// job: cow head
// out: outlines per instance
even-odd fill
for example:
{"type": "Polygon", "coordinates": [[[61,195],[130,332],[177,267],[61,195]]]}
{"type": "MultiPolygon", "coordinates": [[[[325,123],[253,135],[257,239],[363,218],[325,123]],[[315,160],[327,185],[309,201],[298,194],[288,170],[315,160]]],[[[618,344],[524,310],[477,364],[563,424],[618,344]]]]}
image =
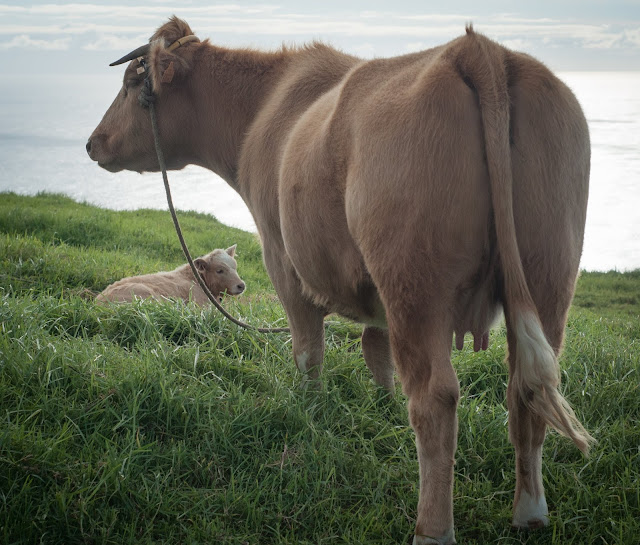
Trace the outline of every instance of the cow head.
{"type": "Polygon", "coordinates": [[[141,106],[138,100],[146,77],[150,79],[152,89],[157,99],[158,122],[161,142],[168,168],[179,169],[191,162],[185,136],[189,129],[182,120],[194,118],[189,115],[188,83],[198,39],[193,34],[186,22],[174,17],[154,33],[148,43],[138,48],[110,65],[115,65],[130,61],[125,71],[122,88],[87,142],[86,148],[90,157],[102,167],[110,171],[131,170],[140,172],[159,171],[148,110],[141,106]]]}
{"type": "Polygon", "coordinates": [[[194,264],[206,283],[212,294],[221,298],[224,293],[232,295],[238,295],[244,291],[245,285],[237,273],[237,264],[234,258],[237,245],[233,245],[225,250],[217,249],[205,256],[195,259],[194,264]]]}

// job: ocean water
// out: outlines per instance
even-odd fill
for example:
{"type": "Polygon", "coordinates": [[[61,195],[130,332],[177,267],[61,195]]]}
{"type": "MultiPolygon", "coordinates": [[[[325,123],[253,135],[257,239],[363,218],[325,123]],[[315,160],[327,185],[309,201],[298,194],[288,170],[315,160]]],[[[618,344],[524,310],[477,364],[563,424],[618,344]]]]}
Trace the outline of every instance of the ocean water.
{"type": "MultiPolygon", "coordinates": [[[[41,191],[65,193],[74,199],[117,210],[145,208],[167,209],[161,174],[109,173],[99,168],[86,154],[85,143],[120,88],[122,71],[108,71],[99,75],[47,76],[3,76],[0,81],[0,191],[12,191],[22,194],[34,194],[41,191]]],[[[585,242],[581,266],[585,270],[628,270],[640,268],[640,72],[567,72],[558,75],[572,88],[582,105],[589,123],[592,145],[592,170],[585,242]]],[[[198,167],[188,167],[181,171],[168,173],[176,209],[210,213],[226,224],[255,232],[255,224],[241,198],[213,173],[198,167]]]]}

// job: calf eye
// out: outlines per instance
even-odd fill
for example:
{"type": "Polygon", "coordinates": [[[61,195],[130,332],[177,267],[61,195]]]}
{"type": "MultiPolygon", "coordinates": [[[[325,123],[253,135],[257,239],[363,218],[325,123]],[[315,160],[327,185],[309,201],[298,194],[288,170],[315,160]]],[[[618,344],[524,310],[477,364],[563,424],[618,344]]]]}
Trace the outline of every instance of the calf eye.
{"type": "Polygon", "coordinates": [[[223,274],[224,272],[224,270],[223,269],[219,269],[215,272],[217,272],[217,274],[223,274]]]}

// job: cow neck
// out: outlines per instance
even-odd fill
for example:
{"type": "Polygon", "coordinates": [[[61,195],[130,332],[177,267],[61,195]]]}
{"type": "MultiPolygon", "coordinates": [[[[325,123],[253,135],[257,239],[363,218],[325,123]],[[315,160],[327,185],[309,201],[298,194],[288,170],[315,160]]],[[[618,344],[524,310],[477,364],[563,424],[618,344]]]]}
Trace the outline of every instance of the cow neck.
{"type": "Polygon", "coordinates": [[[198,135],[194,146],[199,147],[198,164],[215,172],[237,190],[236,177],[240,152],[243,140],[250,126],[265,100],[277,82],[291,55],[285,51],[267,53],[250,50],[231,50],[207,44],[207,49],[194,68],[197,72],[193,81],[197,82],[192,91],[196,105],[198,135]]]}

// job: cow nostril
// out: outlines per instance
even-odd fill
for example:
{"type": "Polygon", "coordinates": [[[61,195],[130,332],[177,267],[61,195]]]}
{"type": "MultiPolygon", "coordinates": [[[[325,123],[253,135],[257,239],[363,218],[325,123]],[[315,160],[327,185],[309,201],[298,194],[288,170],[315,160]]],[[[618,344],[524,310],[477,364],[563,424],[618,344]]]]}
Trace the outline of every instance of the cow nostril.
{"type": "Polygon", "coordinates": [[[245,284],[243,283],[239,284],[238,284],[237,288],[238,288],[240,292],[244,291],[245,287],[245,284]]]}
{"type": "Polygon", "coordinates": [[[86,150],[90,155],[92,145],[91,144],[91,140],[90,138],[87,142],[86,146],[86,150]]]}

